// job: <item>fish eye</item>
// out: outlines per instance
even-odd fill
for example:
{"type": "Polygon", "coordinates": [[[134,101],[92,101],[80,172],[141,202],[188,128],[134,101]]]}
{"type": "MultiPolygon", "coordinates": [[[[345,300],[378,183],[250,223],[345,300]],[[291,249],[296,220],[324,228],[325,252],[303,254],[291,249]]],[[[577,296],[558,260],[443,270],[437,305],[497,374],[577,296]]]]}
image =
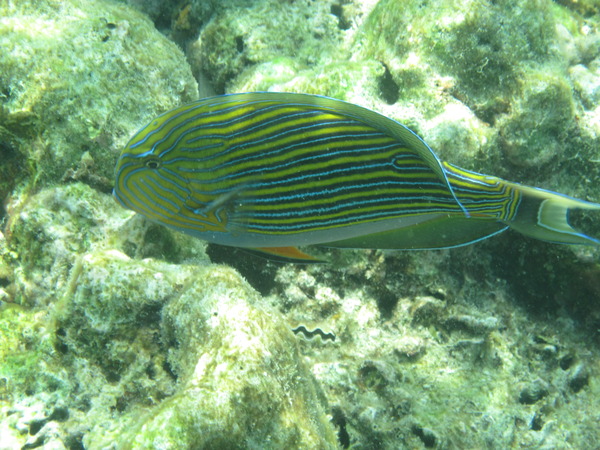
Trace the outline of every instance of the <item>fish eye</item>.
{"type": "Polygon", "coordinates": [[[161,161],[155,158],[153,158],[146,161],[145,162],[145,166],[150,169],[154,169],[152,170],[159,169],[161,166],[161,161]]]}

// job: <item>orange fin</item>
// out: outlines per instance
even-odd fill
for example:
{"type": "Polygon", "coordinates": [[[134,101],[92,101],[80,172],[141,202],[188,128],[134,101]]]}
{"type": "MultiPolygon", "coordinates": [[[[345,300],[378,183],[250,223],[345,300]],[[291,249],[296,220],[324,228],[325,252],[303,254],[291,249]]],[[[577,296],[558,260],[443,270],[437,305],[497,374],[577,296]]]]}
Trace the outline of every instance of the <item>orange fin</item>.
{"type": "Polygon", "coordinates": [[[282,262],[297,263],[323,263],[324,261],[301,251],[295,247],[261,247],[259,248],[244,248],[243,250],[251,252],[270,259],[282,262]]]}

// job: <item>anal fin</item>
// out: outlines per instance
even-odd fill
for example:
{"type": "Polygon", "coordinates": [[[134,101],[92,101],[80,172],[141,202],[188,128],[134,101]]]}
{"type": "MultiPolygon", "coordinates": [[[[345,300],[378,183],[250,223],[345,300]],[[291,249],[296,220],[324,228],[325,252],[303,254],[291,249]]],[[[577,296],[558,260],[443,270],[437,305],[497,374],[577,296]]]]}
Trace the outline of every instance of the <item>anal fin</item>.
{"type": "Polygon", "coordinates": [[[322,263],[326,262],[301,251],[295,247],[261,247],[259,248],[243,248],[244,251],[276,261],[290,263],[322,263]]]}
{"type": "Polygon", "coordinates": [[[476,216],[466,217],[462,215],[455,214],[451,215],[440,215],[439,217],[409,226],[360,236],[352,238],[320,244],[325,247],[348,248],[370,248],[408,250],[416,250],[450,248],[466,245],[485,239],[500,233],[507,229],[507,225],[488,218],[480,218],[476,216]]]}

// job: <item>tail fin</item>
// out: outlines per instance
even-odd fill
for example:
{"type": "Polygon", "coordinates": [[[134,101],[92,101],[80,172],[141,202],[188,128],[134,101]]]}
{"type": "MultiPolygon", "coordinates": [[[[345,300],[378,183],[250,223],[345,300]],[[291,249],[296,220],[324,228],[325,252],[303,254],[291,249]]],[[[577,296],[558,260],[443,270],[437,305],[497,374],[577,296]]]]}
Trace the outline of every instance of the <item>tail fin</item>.
{"type": "Polygon", "coordinates": [[[556,243],[594,245],[600,245],[600,240],[591,237],[577,231],[568,222],[569,210],[574,209],[600,210],[600,204],[580,200],[557,193],[514,183],[508,183],[521,194],[520,202],[513,218],[505,223],[522,234],[538,239],[556,243]]]}

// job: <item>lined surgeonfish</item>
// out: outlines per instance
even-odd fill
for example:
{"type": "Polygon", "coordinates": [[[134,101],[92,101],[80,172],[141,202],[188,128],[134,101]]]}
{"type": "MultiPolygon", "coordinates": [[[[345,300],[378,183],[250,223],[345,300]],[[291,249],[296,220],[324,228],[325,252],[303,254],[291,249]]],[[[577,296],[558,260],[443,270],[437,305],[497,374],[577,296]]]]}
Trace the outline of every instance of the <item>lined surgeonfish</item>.
{"type": "Polygon", "coordinates": [[[574,208],[600,210],[600,205],[544,190],[465,170],[439,159],[422,139],[400,123],[365,108],[322,96],[285,93],[243,93],[208,98],[178,107],[159,116],[133,136],[118,159],[114,195],[120,204],[164,225],[214,243],[247,248],[290,261],[312,261],[311,257],[298,250],[295,246],[314,245],[344,248],[417,249],[444,248],[469,244],[497,234],[509,228],[538,239],[559,243],[600,245],[600,241],[574,230],[568,223],[568,211],[574,208]]]}

